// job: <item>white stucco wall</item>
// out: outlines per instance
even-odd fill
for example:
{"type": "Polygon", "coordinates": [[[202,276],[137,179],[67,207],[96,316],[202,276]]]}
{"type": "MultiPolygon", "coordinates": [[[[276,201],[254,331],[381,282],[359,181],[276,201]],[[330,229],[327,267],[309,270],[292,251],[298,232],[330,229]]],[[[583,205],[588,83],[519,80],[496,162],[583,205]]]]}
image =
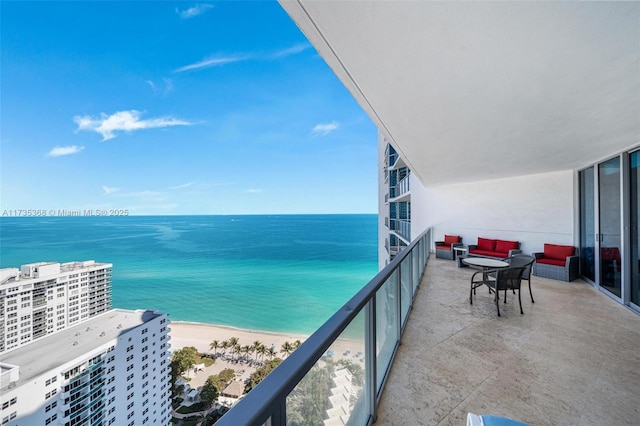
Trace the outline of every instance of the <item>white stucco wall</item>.
{"type": "Polygon", "coordinates": [[[444,234],[462,235],[464,245],[476,243],[478,237],[492,238],[521,241],[521,250],[526,253],[542,251],[544,243],[575,245],[574,236],[574,187],[573,170],[558,172],[434,187],[425,189],[420,185],[411,185],[412,213],[412,234],[417,235],[428,226],[433,227],[433,241],[442,240],[444,234]]]}

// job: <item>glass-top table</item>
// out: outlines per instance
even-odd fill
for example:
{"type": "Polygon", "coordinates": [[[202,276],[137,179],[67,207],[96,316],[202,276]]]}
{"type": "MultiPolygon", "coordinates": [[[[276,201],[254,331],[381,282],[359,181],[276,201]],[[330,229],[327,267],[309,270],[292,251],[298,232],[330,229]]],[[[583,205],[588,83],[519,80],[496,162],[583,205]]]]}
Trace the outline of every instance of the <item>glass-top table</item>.
{"type": "Polygon", "coordinates": [[[489,269],[498,269],[510,267],[508,262],[496,259],[477,257],[467,257],[460,259],[462,263],[469,266],[473,266],[482,268],[483,274],[483,281],[487,280],[488,275],[487,273],[489,269]]]}
{"type": "Polygon", "coordinates": [[[460,259],[465,265],[480,267],[484,269],[499,268],[505,268],[509,266],[509,263],[501,260],[488,258],[476,257],[468,257],[460,259]]]}
{"type": "MultiPolygon", "coordinates": [[[[488,258],[476,257],[467,257],[461,259],[461,262],[469,266],[473,266],[482,268],[482,281],[474,282],[472,276],[471,281],[471,290],[475,295],[475,289],[482,285],[488,285],[490,293],[492,291],[490,283],[488,280],[488,274],[490,269],[500,269],[509,267],[509,263],[501,260],[488,258]]],[[[470,294],[470,300],[472,300],[472,296],[470,294]]],[[[498,296],[496,292],[496,299],[498,296]]]]}

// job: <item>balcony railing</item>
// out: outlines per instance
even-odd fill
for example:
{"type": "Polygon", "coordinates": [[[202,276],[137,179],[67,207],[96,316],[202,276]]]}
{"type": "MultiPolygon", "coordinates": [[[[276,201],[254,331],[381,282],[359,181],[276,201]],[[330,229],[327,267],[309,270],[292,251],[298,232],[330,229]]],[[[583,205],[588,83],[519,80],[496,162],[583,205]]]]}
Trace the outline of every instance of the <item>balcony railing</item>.
{"type": "Polygon", "coordinates": [[[409,178],[410,174],[407,174],[396,186],[396,197],[399,197],[410,191],[409,178]]]}
{"type": "Polygon", "coordinates": [[[327,424],[334,420],[351,425],[370,425],[375,421],[377,408],[422,276],[429,257],[431,233],[429,228],[396,257],[278,367],[215,424],[224,426],[249,425],[296,425],[305,421],[316,424],[327,424]]]}
{"type": "Polygon", "coordinates": [[[399,157],[400,156],[396,153],[394,152],[390,154],[389,153],[388,160],[389,167],[393,167],[398,159],[399,157]]]}
{"type": "Polygon", "coordinates": [[[411,231],[411,223],[409,220],[399,219],[390,219],[390,229],[394,231],[405,239],[405,240],[410,241],[411,231]]]}

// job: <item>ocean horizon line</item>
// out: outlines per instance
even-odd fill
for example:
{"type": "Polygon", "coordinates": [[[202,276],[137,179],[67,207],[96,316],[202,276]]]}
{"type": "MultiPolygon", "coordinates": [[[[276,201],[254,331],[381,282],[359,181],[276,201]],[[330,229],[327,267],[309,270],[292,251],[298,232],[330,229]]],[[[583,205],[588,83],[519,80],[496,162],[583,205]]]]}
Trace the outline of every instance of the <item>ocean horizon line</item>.
{"type": "MultiPolygon", "coordinates": [[[[54,218],[70,218],[77,219],[83,217],[93,219],[101,217],[106,218],[144,217],[191,217],[195,216],[200,217],[206,216],[211,217],[248,216],[257,217],[255,216],[268,217],[299,216],[378,216],[378,212],[370,213],[210,213],[159,214],[125,214],[85,215],[68,215],[46,214],[41,215],[13,214],[1,214],[4,211],[8,211],[17,212],[22,210],[8,209],[4,209],[0,208],[0,215],[0,219],[31,219],[54,218]]],[[[83,209],[58,209],[66,211],[82,211],[83,209]]]]}

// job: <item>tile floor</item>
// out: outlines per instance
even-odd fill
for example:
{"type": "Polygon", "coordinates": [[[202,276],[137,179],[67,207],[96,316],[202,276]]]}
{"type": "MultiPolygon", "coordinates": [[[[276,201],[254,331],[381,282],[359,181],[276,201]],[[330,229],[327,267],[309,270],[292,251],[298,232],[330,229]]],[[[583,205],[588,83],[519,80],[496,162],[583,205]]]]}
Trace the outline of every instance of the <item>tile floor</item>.
{"type": "Polygon", "coordinates": [[[535,425],[636,425],[640,425],[640,317],[581,280],[569,283],[532,276],[533,305],[525,284],[522,294],[524,315],[520,315],[516,296],[509,295],[507,305],[501,303],[501,318],[497,317],[492,295],[484,288],[478,288],[473,305],[469,304],[469,281],[474,269],[456,267],[454,262],[432,256],[430,260],[379,407],[376,425],[465,425],[467,412],[506,416],[535,425]]]}

